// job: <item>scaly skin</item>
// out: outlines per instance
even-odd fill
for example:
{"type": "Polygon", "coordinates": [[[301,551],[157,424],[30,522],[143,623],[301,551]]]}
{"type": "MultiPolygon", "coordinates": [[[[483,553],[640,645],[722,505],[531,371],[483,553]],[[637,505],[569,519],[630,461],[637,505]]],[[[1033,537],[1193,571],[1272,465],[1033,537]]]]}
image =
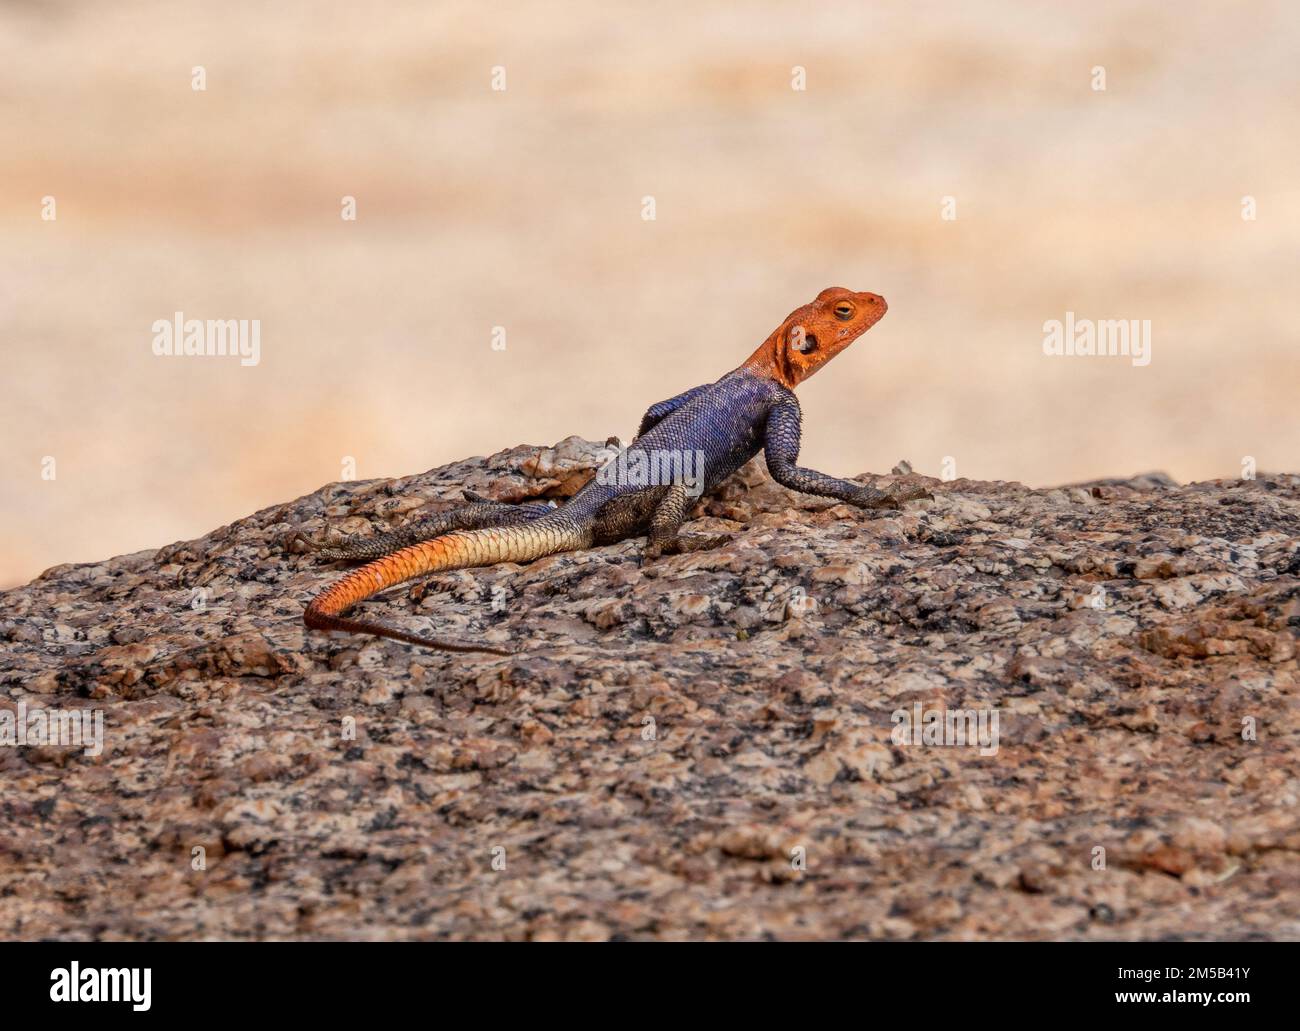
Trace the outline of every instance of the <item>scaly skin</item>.
{"type": "MultiPolygon", "coordinates": [[[[445,650],[511,654],[486,645],[447,641],[344,616],[349,609],[377,593],[405,581],[436,572],[534,559],[647,534],[647,557],[712,546],[718,538],[699,539],[678,534],[693,499],[686,475],[647,482],[633,474],[616,476],[616,458],[563,507],[503,505],[470,495],[471,504],[381,536],[311,544],[324,558],[373,559],[317,596],[306,608],[303,619],[309,628],[366,633],[445,650]]],[[[652,406],[644,415],[637,438],[622,458],[622,469],[633,470],[640,460],[689,457],[703,459],[692,471],[706,494],[762,450],[774,480],[792,489],[840,500],[865,508],[897,507],[904,501],[929,495],[922,488],[893,494],[797,466],[802,419],[794,389],[884,316],[887,306],[879,295],[829,287],[812,302],[795,310],[740,367],[718,380],[652,406]]]]}

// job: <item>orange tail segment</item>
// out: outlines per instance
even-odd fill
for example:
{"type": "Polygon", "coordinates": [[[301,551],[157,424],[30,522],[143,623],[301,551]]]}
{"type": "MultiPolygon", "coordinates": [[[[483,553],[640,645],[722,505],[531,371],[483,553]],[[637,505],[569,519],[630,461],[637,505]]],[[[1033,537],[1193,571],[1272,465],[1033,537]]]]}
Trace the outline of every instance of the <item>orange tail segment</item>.
{"type": "Polygon", "coordinates": [[[347,618],[343,614],[364,600],[388,588],[419,576],[443,571],[492,565],[504,561],[524,562],[585,546],[574,527],[543,519],[531,524],[454,532],[401,549],[355,570],[318,595],[306,608],[303,621],[311,629],[364,633],[443,650],[510,655],[510,650],[483,645],[455,642],[415,634],[382,624],[347,618]]]}

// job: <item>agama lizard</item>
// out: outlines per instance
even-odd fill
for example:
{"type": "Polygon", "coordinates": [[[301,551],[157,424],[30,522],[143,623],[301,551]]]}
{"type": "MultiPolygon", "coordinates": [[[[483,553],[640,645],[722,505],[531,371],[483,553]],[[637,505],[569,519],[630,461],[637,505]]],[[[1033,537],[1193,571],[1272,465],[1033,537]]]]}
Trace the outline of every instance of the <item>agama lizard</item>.
{"type": "MultiPolygon", "coordinates": [[[[390,533],[308,544],[326,559],[370,560],[317,596],[305,609],[304,622],[311,629],[365,633],[451,651],[511,652],[485,645],[447,641],[344,615],[358,603],[394,585],[430,573],[507,562],[527,562],[551,555],[648,534],[647,558],[717,545],[718,540],[678,533],[693,500],[685,482],[646,483],[599,474],[560,509],[541,504],[509,505],[466,494],[471,503],[390,533]]],[[[794,389],[881,319],[888,306],[880,295],[828,287],[810,303],[795,309],[743,364],[714,383],[698,386],[649,407],[624,458],[654,459],[687,453],[702,458],[702,491],[710,491],[762,450],[773,479],[792,490],[834,498],[868,509],[897,508],[905,501],[930,495],[922,488],[888,492],[798,466],[802,415],[794,389]]]]}

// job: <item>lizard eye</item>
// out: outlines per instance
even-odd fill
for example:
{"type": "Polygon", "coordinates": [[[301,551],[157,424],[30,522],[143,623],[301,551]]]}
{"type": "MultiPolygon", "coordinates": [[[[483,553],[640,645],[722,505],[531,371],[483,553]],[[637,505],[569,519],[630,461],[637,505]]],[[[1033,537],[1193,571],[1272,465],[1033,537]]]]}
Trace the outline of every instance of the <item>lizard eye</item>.
{"type": "Polygon", "coordinates": [[[834,314],[836,318],[842,321],[847,321],[852,318],[854,311],[852,304],[845,302],[840,302],[834,306],[834,314]]]}

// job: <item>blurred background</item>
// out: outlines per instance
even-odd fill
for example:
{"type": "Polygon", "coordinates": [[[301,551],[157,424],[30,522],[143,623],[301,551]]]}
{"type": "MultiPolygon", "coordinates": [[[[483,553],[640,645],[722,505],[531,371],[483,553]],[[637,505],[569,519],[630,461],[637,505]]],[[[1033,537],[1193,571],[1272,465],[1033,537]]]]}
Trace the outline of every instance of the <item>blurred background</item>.
{"type": "Polygon", "coordinates": [[[902,457],[925,473],[1020,481],[1037,486],[1162,469],[1181,481],[1300,468],[1298,283],[1300,7],[1282,3],[679,3],[380,3],[10,2],[0,3],[0,513],[0,585],[14,585],[57,563],[92,560],[188,538],[336,479],[396,476],[522,443],[550,444],[570,434],[631,437],[645,406],[734,368],[794,308],[830,284],[885,294],[889,316],[803,389],[806,463],[840,475],[886,471],[902,457]],[[1043,355],[1043,324],[1070,311],[1080,318],[1151,320],[1152,361],[1043,355]],[[155,357],[152,322],[185,318],[261,320],[261,360],[155,357]],[[343,197],[356,198],[356,221],[342,219],[343,197]]]}

